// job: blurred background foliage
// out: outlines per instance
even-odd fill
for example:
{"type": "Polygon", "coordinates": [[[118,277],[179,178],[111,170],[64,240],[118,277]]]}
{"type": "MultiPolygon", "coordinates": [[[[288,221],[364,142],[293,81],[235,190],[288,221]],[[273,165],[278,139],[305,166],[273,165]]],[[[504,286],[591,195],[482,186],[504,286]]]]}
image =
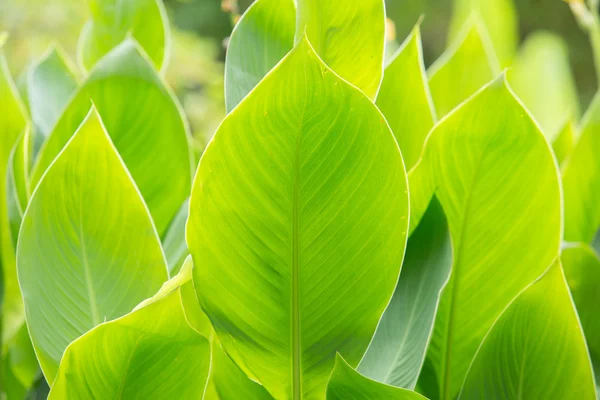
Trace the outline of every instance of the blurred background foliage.
{"type": "MultiPolygon", "coordinates": [[[[171,59],[165,76],[181,101],[191,124],[197,152],[201,152],[208,139],[224,116],[223,81],[224,58],[227,39],[238,16],[251,4],[253,0],[165,0],[172,27],[173,41],[171,59]]],[[[0,0],[0,31],[8,31],[10,35],[6,50],[11,70],[16,77],[23,73],[29,63],[40,57],[51,42],[57,42],[74,58],[78,35],[87,15],[87,3],[82,0],[0,0]]],[[[514,0],[514,10],[494,9],[495,0],[484,0],[488,10],[480,10],[488,24],[488,28],[493,37],[494,21],[508,13],[518,27],[519,38],[514,38],[521,43],[533,32],[541,30],[554,33],[563,39],[578,90],[581,109],[586,109],[597,87],[592,52],[587,35],[579,28],[566,2],[559,0],[514,0]]],[[[429,66],[446,48],[449,40],[457,31],[457,22],[464,11],[473,7],[473,0],[386,0],[388,15],[397,41],[402,42],[422,14],[422,29],[425,63],[429,66]]],[[[503,60],[517,49],[498,49],[501,63],[508,65],[503,60]]]]}

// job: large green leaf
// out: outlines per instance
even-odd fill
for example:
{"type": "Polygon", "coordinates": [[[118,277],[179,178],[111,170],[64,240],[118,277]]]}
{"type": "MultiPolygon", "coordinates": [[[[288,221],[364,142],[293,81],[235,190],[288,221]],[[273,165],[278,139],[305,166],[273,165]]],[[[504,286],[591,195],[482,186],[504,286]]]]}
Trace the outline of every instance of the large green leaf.
{"type": "Polygon", "coordinates": [[[422,378],[424,394],[431,398],[454,399],[460,388],[469,364],[486,332],[511,300],[526,286],[543,273],[558,255],[561,232],[561,198],[557,167],[548,144],[536,124],[514,96],[502,75],[483,89],[436,126],[430,133],[422,159],[409,176],[411,192],[411,229],[416,226],[435,192],[446,214],[454,247],[454,261],[451,277],[443,292],[422,378]]]}
{"type": "Polygon", "coordinates": [[[193,329],[186,320],[178,290],[174,290],[167,295],[116,320],[102,324],[76,340],[66,349],[57,378],[51,390],[49,399],[82,399],[202,399],[210,367],[210,346],[208,340],[193,329]]]}
{"type": "MultiPolygon", "coordinates": [[[[593,365],[596,377],[596,384],[599,385],[598,379],[600,376],[600,322],[598,318],[598,308],[600,301],[600,259],[591,247],[584,244],[572,244],[563,249],[561,256],[561,261],[563,265],[564,271],[583,329],[593,365]]],[[[597,386],[597,390],[600,394],[600,386],[597,386]]]]}
{"type": "Polygon", "coordinates": [[[186,258],[189,254],[185,240],[185,225],[188,217],[189,209],[189,199],[186,199],[170,224],[166,232],[162,242],[169,268],[169,275],[174,276],[178,273],[186,258]]]}
{"type": "Polygon", "coordinates": [[[571,242],[578,242],[591,243],[600,225],[600,160],[598,156],[600,152],[600,94],[597,94],[592,102],[582,121],[581,130],[581,135],[571,155],[565,162],[563,169],[563,179],[565,226],[564,239],[571,242]]]}
{"type": "Polygon", "coordinates": [[[42,148],[32,172],[32,189],[36,186],[44,172],[75,131],[89,110],[91,98],[102,118],[107,130],[148,205],[158,231],[162,235],[183,202],[189,195],[191,185],[192,165],[188,142],[188,128],[176,99],[133,40],[127,40],[99,62],[90,74],[65,111],[42,148]]]}
{"type": "Polygon", "coordinates": [[[452,263],[452,248],[447,223],[439,202],[434,198],[418,227],[408,240],[407,251],[398,284],[393,297],[380,322],[374,337],[364,357],[359,364],[358,371],[368,377],[390,385],[414,389],[432,332],[434,319],[443,286],[447,283],[452,263]]]}
{"type": "Polygon", "coordinates": [[[577,135],[577,128],[575,123],[570,120],[564,125],[552,143],[552,148],[555,155],[559,164],[559,165],[563,165],[565,161],[571,154],[574,148],[575,143],[575,139],[577,135]]]}
{"type": "Polygon", "coordinates": [[[77,132],[49,168],[33,194],[23,219],[17,250],[19,280],[23,294],[27,320],[32,341],[45,376],[50,383],[54,380],[62,354],[69,343],[100,323],[120,317],[128,312],[139,302],[156,292],[167,276],[167,267],[157,234],[145,204],[96,113],[92,111],[77,132]]]}
{"type": "Polygon", "coordinates": [[[21,223],[24,212],[27,206],[30,195],[30,191],[28,179],[29,165],[30,135],[27,127],[13,148],[9,157],[7,167],[6,192],[7,215],[10,228],[13,251],[16,250],[17,241],[21,223]]]}
{"type": "Polygon", "coordinates": [[[500,73],[500,67],[492,46],[484,23],[477,15],[473,15],[465,24],[459,34],[451,45],[428,70],[429,84],[436,111],[440,118],[445,115],[500,73]]]}
{"type": "Polygon", "coordinates": [[[79,62],[82,68],[89,70],[103,57],[128,37],[132,37],[140,44],[158,69],[164,69],[167,65],[170,48],[170,35],[167,16],[162,0],[89,0],[89,6],[91,14],[81,33],[79,40],[78,51],[79,62]]]}
{"type": "Polygon", "coordinates": [[[519,42],[519,36],[517,16],[513,0],[454,0],[453,5],[453,14],[450,26],[450,39],[453,40],[460,35],[460,31],[463,25],[473,13],[477,13],[485,23],[488,28],[490,39],[502,67],[507,67],[511,64],[519,42]]]}
{"type": "Polygon", "coordinates": [[[296,30],[296,36],[299,40],[302,35],[306,34],[319,55],[327,65],[343,78],[360,89],[372,99],[376,98],[383,75],[383,67],[385,47],[385,9],[383,0],[345,0],[342,8],[337,0],[297,0],[298,10],[296,30]]]}
{"type": "Polygon", "coordinates": [[[48,137],[77,88],[77,80],[68,60],[62,51],[52,46],[36,65],[32,66],[27,73],[27,95],[29,108],[34,130],[34,141],[33,152],[34,158],[43,143],[48,137]]]}
{"type": "Polygon", "coordinates": [[[406,177],[399,149],[383,116],[365,95],[339,77],[320,60],[304,37],[289,54],[224,121],[203,155],[194,183],[186,236],[196,266],[193,276],[200,303],[211,321],[224,348],[237,364],[253,376],[276,398],[289,399],[322,397],[337,350],[353,365],[357,364],[366,349],[380,317],[394,290],[404,252],[408,212],[406,177]]]}
{"type": "Polygon", "coordinates": [[[517,96],[521,99],[539,123],[544,133],[550,142],[554,141],[568,121],[579,116],[579,103],[573,75],[570,67],[567,46],[563,39],[556,35],[545,32],[538,32],[529,36],[523,45],[513,68],[508,71],[508,79],[517,96]]]}
{"type": "Polygon", "coordinates": [[[423,62],[420,27],[417,25],[386,67],[383,79],[376,103],[379,108],[385,116],[395,136],[403,155],[407,170],[411,169],[416,163],[420,157],[426,136],[432,127],[436,119],[423,62]]]}
{"type": "Polygon", "coordinates": [[[370,379],[362,375],[356,371],[338,355],[336,359],[335,367],[330,378],[327,389],[327,400],[372,400],[377,399],[400,400],[426,400],[426,398],[415,392],[408,390],[387,385],[370,379]]]}
{"type": "Polygon", "coordinates": [[[488,333],[471,365],[459,399],[566,399],[591,400],[596,399],[592,370],[582,330],[559,262],[557,260],[544,276],[521,293],[502,314],[488,333]]]}
{"type": "Polygon", "coordinates": [[[258,83],[293,47],[294,41],[296,10],[294,0],[256,0],[248,9],[237,23],[231,35],[228,46],[225,65],[225,97],[227,113],[231,111],[258,83]]]}

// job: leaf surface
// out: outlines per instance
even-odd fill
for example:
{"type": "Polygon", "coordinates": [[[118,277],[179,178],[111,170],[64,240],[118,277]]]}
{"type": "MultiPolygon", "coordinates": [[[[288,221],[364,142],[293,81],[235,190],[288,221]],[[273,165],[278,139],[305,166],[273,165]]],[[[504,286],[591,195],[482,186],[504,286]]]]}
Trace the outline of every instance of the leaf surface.
{"type": "Polygon", "coordinates": [[[97,113],[93,110],[47,171],[33,195],[24,216],[17,251],[19,281],[21,285],[30,335],[44,374],[50,383],[54,381],[60,359],[69,343],[99,324],[125,315],[139,302],[155,293],[167,276],[167,267],[156,231],[142,198],[102,125],[97,113]]]}
{"type": "Polygon", "coordinates": [[[8,159],[6,183],[6,195],[7,215],[10,226],[11,236],[13,248],[13,253],[16,249],[17,241],[23,215],[28,203],[30,195],[29,182],[28,183],[30,139],[29,129],[27,127],[15,144],[8,159]]]}
{"type": "Polygon", "coordinates": [[[557,261],[540,280],[530,286],[518,296],[502,314],[482,343],[471,366],[459,399],[571,399],[592,400],[596,398],[590,361],[583,334],[559,261],[557,261]]]}
{"type": "Polygon", "coordinates": [[[408,213],[406,177],[400,152],[389,128],[380,112],[364,94],[348,84],[322,63],[306,39],[302,39],[293,50],[224,121],[202,157],[192,192],[186,238],[195,263],[194,284],[202,307],[210,319],[225,350],[244,371],[254,377],[276,398],[295,399],[324,396],[326,383],[338,350],[352,365],[358,363],[394,290],[404,252],[408,213]]]}
{"type": "Polygon", "coordinates": [[[162,242],[169,268],[169,276],[175,276],[179,271],[189,253],[185,239],[185,225],[188,217],[189,209],[189,199],[186,199],[170,224],[166,232],[162,242]]]}

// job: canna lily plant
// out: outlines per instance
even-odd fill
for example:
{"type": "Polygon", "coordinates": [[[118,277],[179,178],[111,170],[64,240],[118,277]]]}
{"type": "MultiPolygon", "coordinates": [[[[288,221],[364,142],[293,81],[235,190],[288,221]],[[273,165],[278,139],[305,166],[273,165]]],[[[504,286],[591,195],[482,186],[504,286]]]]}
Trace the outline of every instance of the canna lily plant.
{"type": "MultiPolygon", "coordinates": [[[[0,397],[66,399],[440,399],[597,399],[600,370],[600,262],[596,237],[600,226],[600,95],[582,115],[562,39],[549,33],[535,33],[518,49],[514,6],[510,0],[456,0],[448,48],[427,70],[424,65],[419,22],[391,56],[383,0],[256,0],[239,20],[229,40],[225,68],[225,93],[227,114],[199,160],[193,159],[187,117],[162,75],[169,61],[170,33],[161,0],[93,1],[81,34],[76,65],[55,45],[26,70],[18,88],[0,52],[0,164],[1,331],[0,397]]],[[[591,36],[596,58],[600,53],[598,3],[572,0],[574,15],[591,36]]]]}

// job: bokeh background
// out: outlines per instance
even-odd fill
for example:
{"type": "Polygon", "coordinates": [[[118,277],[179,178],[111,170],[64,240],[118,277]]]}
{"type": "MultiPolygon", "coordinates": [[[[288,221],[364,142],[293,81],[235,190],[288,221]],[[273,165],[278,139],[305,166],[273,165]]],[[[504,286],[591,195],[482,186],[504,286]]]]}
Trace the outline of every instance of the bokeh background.
{"type": "MultiPolygon", "coordinates": [[[[183,104],[194,134],[196,151],[200,152],[224,116],[223,75],[226,41],[239,15],[251,4],[253,0],[164,0],[171,23],[173,38],[172,55],[166,74],[167,80],[174,89],[183,104]]],[[[58,43],[74,61],[77,40],[87,15],[88,7],[85,0],[0,0],[0,31],[6,31],[10,34],[6,49],[10,69],[17,80],[29,63],[42,55],[50,43],[58,43]]],[[[597,87],[590,44],[587,36],[579,27],[566,2],[559,0],[515,0],[521,42],[532,32],[542,30],[553,32],[564,39],[579,94],[581,109],[585,110],[597,87]]],[[[386,0],[388,18],[393,22],[396,40],[402,42],[422,14],[422,31],[425,61],[428,66],[443,52],[447,45],[454,4],[453,0],[386,0]]]]}

